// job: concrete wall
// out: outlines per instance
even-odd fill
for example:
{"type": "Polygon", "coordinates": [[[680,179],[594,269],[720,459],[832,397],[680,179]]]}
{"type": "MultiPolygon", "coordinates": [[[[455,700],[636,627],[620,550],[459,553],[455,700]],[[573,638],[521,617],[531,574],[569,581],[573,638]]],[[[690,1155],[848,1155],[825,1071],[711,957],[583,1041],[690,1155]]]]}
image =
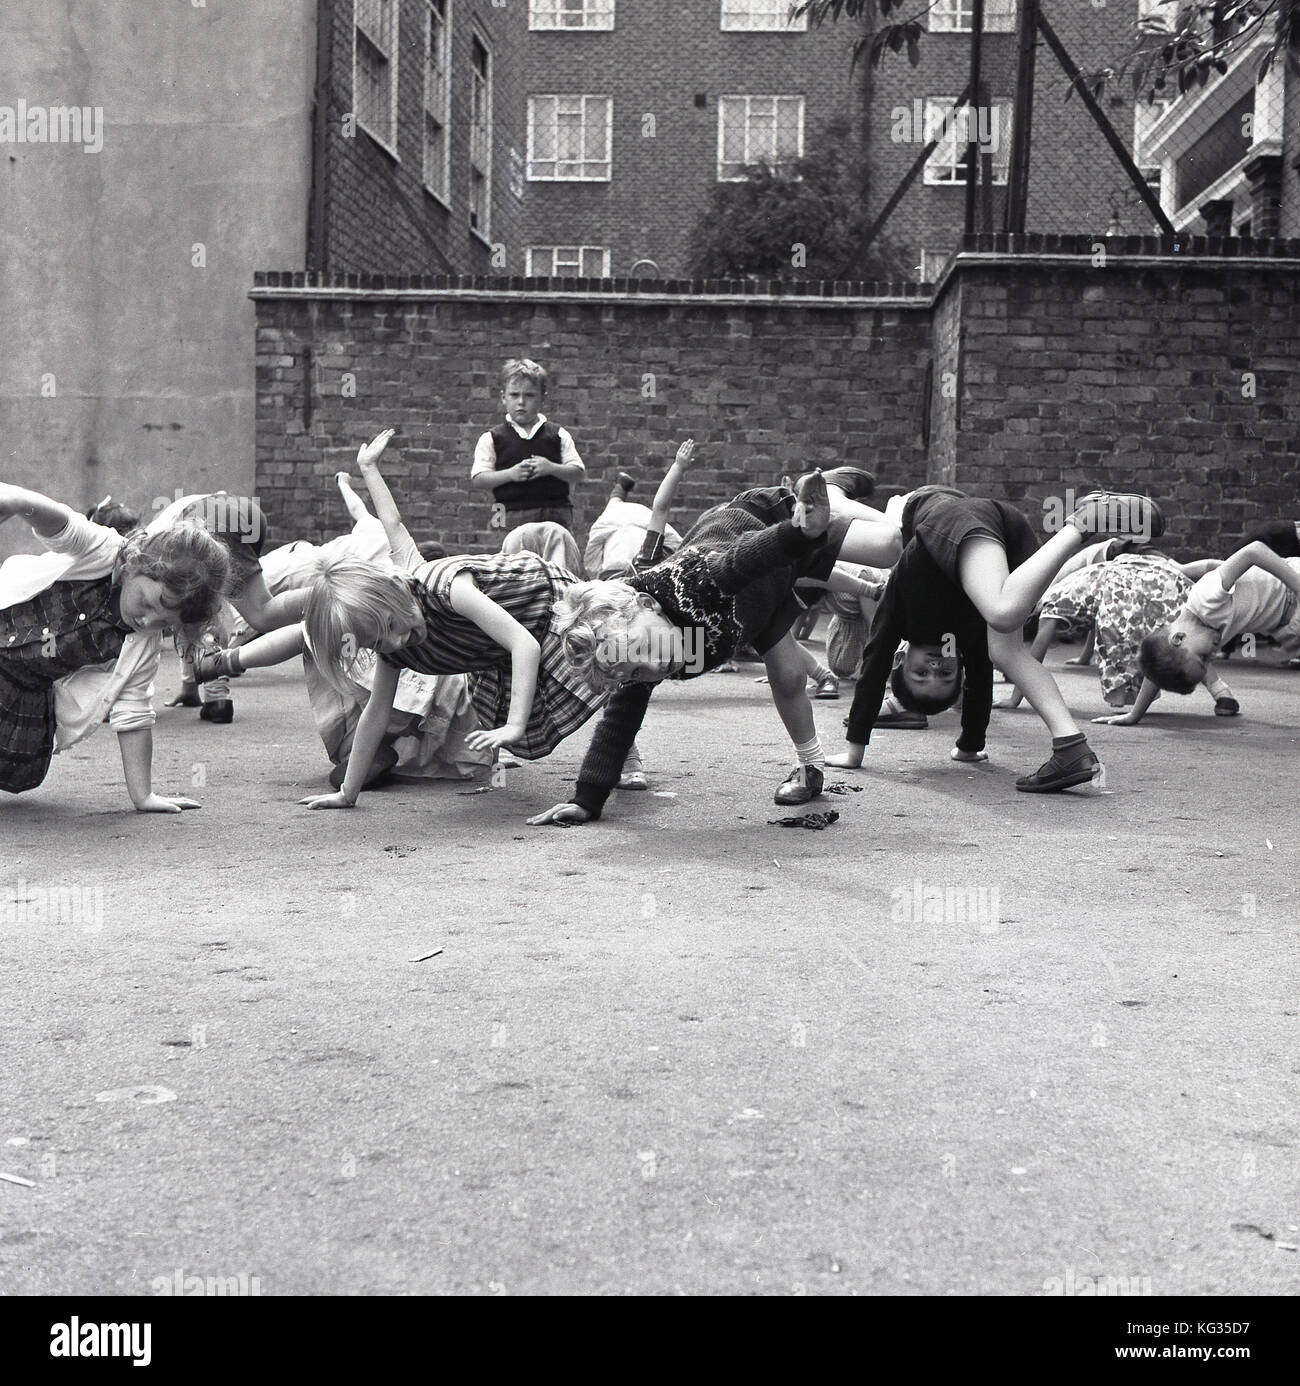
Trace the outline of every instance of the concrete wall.
{"type": "MultiPolygon", "coordinates": [[[[0,449],[0,475],[81,506],[111,493],[144,509],[176,488],[248,488],[253,484],[253,307],[247,296],[256,265],[304,262],[310,167],[310,108],[314,53],[315,0],[281,0],[271,7],[252,0],[115,0],[109,5],[67,0],[7,0],[0,53],[0,105],[103,107],[103,148],[97,155],[64,143],[0,143],[0,449]],[[207,267],[194,266],[194,244],[201,242],[207,267]]],[[[0,554],[31,547],[28,534],[12,523],[0,528],[0,554]]]]}

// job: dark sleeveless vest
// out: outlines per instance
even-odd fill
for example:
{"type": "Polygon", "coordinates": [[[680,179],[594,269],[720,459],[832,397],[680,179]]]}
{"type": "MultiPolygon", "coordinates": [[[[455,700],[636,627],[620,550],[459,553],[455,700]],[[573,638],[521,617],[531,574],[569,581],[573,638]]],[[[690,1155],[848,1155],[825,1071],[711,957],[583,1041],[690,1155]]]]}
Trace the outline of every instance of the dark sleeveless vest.
{"type": "MultiPolygon", "coordinates": [[[[540,456],[556,463],[563,461],[559,428],[548,419],[531,439],[523,439],[508,421],[491,430],[495,454],[495,470],[506,470],[529,457],[540,456]]],[[[504,505],[507,512],[552,506],[567,506],[570,502],[570,486],[562,477],[542,476],[526,482],[510,482],[494,489],[494,500],[504,505]]]]}

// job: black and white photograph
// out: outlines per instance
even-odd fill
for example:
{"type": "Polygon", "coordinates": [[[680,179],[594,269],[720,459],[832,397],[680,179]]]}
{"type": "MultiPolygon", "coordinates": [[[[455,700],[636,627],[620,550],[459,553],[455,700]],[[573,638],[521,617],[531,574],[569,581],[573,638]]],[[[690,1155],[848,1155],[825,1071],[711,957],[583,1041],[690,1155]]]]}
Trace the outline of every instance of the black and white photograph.
{"type": "Polygon", "coordinates": [[[861,1299],[942,1359],[970,1321],[1035,1331],[1082,1367],[1133,1359],[1286,1361],[1266,1327],[1300,1287],[1297,1097],[1300,937],[1300,0],[7,0],[0,31],[0,1284],[6,1340],[37,1364],[83,1357],[171,1369],[239,1362],[238,1326],[282,1311],[319,1325],[407,1323],[411,1299],[861,1299]]]}

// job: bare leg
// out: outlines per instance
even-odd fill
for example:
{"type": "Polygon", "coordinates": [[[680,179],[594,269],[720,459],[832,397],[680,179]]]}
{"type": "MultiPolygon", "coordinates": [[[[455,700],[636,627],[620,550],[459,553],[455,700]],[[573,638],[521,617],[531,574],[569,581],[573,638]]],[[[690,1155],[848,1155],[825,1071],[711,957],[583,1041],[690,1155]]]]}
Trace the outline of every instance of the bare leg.
{"type": "Polygon", "coordinates": [[[902,549],[900,528],[892,521],[883,518],[879,520],[852,519],[838,555],[840,561],[890,569],[897,561],[902,549]]]}
{"type": "MultiPolygon", "coordinates": [[[[1049,617],[1041,619],[1037,636],[1029,650],[1030,657],[1041,665],[1059,627],[1064,623],[1056,618],[1049,617]]],[[[1011,688],[1011,695],[1005,703],[998,705],[1008,708],[1017,708],[1024,699],[1024,693],[1017,685],[1011,688]]]]}
{"type": "Polygon", "coordinates": [[[238,593],[231,596],[230,601],[249,625],[260,632],[273,630],[301,621],[309,589],[295,589],[272,598],[264,577],[259,573],[251,577],[238,593]]]}
{"type": "Polygon", "coordinates": [[[1025,645],[1020,630],[1000,631],[990,626],[987,637],[990,657],[1023,694],[1046,725],[1053,738],[1080,736],[1080,730],[1068,710],[1053,676],[1035,659],[1025,645]]]}
{"type": "Polygon", "coordinates": [[[1095,649],[1096,635],[1095,623],[1088,629],[1084,643],[1084,648],[1078,656],[1066,660],[1065,664],[1073,666],[1086,666],[1091,663],[1095,649]]]}
{"type": "Polygon", "coordinates": [[[1019,631],[1056,576],[1063,562],[1082,547],[1084,537],[1074,525],[1066,525],[1012,573],[1008,571],[1006,552],[1001,543],[992,538],[973,537],[963,544],[958,555],[958,569],[962,588],[991,628],[1004,633],[1019,631]]]}
{"type": "Polygon", "coordinates": [[[817,736],[812,706],[806,692],[806,669],[804,654],[791,635],[787,635],[764,656],[772,697],[782,721],[795,745],[805,744],[817,736]]]}

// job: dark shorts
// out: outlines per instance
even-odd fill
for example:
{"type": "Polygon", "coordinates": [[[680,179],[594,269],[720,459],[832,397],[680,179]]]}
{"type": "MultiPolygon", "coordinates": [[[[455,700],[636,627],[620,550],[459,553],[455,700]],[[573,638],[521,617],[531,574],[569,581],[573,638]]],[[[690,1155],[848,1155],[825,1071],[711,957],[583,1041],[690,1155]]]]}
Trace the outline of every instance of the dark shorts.
{"type": "MultiPolygon", "coordinates": [[[[848,529],[848,521],[833,521],[822,544],[808,556],[791,565],[774,570],[749,585],[736,596],[736,611],[747,642],[762,656],[782,640],[802,614],[825,593],[821,585],[829,577],[848,529]],[[811,586],[801,590],[800,584],[812,582],[811,586]]],[[[792,517],[795,496],[783,487],[753,489],[705,512],[683,538],[683,547],[719,548],[742,534],[754,532],[792,517]]]]}
{"type": "Polygon", "coordinates": [[[960,587],[958,556],[963,545],[972,538],[989,538],[999,543],[1006,553],[1009,571],[1017,569],[1040,548],[1040,540],[1023,514],[1007,502],[972,498],[949,488],[921,488],[905,506],[902,524],[903,545],[915,538],[954,585],[960,587]]]}
{"type": "Polygon", "coordinates": [[[252,498],[219,493],[201,497],[185,508],[178,519],[197,519],[229,552],[231,575],[229,594],[237,596],[253,577],[261,575],[260,558],[266,539],[266,519],[257,502],[252,498]]]}

